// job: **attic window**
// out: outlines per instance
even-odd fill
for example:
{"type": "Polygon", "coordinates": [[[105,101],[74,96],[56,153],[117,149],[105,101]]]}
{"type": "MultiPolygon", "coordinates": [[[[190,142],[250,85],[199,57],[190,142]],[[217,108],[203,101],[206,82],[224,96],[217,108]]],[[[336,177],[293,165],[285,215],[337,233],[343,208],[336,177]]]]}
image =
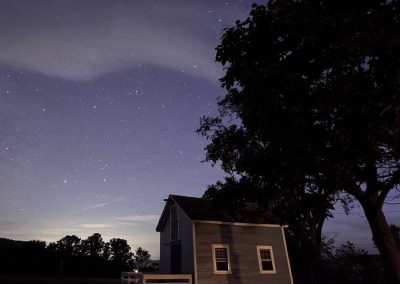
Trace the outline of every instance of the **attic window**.
{"type": "Polygon", "coordinates": [[[213,253],[214,273],[217,274],[231,274],[230,265],[229,245],[219,244],[213,244],[212,247],[213,253]]]}
{"type": "Polygon", "coordinates": [[[265,274],[272,273],[276,273],[274,260],[272,248],[271,246],[257,246],[257,250],[259,265],[260,273],[267,273],[265,274]]]}

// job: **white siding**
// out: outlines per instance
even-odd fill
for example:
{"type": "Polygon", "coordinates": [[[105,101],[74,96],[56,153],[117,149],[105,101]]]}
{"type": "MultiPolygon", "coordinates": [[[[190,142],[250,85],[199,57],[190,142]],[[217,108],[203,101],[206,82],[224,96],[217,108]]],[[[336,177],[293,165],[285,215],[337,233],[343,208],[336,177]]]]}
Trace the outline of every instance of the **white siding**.
{"type": "Polygon", "coordinates": [[[273,284],[292,284],[285,247],[285,245],[280,227],[243,226],[195,223],[196,237],[197,273],[198,283],[203,284],[260,284],[264,283],[273,284]],[[231,271],[231,274],[214,274],[212,244],[223,244],[229,246],[231,271]],[[257,246],[271,246],[273,250],[274,260],[276,272],[271,274],[266,274],[260,273],[258,258],[257,246]]]}
{"type": "Polygon", "coordinates": [[[192,274],[194,270],[193,250],[192,237],[192,223],[180,209],[179,212],[179,237],[181,241],[182,249],[182,273],[187,274],[192,274]]]}
{"type": "MultiPolygon", "coordinates": [[[[182,270],[181,268],[183,274],[192,274],[194,270],[193,250],[192,237],[192,223],[190,219],[178,208],[179,232],[179,236],[178,238],[181,242],[181,252],[182,270]]],[[[160,234],[160,273],[171,273],[170,260],[170,217],[168,212],[168,219],[165,224],[160,234]]]]}
{"type": "Polygon", "coordinates": [[[160,265],[159,269],[160,273],[170,273],[170,247],[169,243],[170,241],[170,220],[169,217],[164,226],[164,227],[160,233],[160,265]]]}

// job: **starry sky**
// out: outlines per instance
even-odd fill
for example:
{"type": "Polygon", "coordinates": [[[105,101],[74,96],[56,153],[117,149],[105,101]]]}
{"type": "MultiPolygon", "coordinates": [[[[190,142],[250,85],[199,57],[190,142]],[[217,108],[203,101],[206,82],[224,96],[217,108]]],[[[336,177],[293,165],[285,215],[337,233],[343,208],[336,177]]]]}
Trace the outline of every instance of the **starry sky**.
{"type": "MultiPolygon", "coordinates": [[[[53,242],[70,233],[85,238],[95,232],[101,233],[106,240],[114,237],[127,238],[132,248],[143,246],[157,259],[159,255],[158,235],[154,230],[166,198],[170,193],[200,197],[208,186],[224,176],[221,170],[202,162],[207,141],[195,133],[201,116],[216,114],[216,99],[225,94],[218,81],[223,73],[222,67],[214,62],[215,52],[224,28],[232,26],[236,20],[246,18],[252,3],[263,1],[177,0],[162,1],[146,0],[43,0],[39,1],[19,0],[0,0],[0,237],[23,240],[38,239],[53,242]]],[[[339,208],[334,222],[328,222],[327,233],[347,240],[349,235],[364,247],[371,247],[370,234],[361,212],[356,208],[350,217],[343,215],[339,208]]],[[[389,220],[395,220],[399,213],[391,207],[389,211],[389,220]]]]}

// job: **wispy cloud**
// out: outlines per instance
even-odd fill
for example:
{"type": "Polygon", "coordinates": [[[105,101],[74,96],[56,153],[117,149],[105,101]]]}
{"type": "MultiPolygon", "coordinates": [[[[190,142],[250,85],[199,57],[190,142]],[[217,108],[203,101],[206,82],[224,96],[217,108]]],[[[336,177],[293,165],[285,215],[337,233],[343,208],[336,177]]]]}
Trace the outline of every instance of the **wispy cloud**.
{"type": "Polygon", "coordinates": [[[105,223],[97,223],[92,224],[80,224],[79,226],[83,228],[97,229],[104,228],[108,228],[113,226],[113,224],[107,223],[109,224],[105,223]]]}
{"type": "Polygon", "coordinates": [[[40,1],[40,5],[26,0],[24,5],[7,0],[0,3],[0,10],[7,10],[7,21],[2,21],[0,51],[0,63],[70,80],[91,80],[108,73],[144,65],[158,66],[180,72],[185,72],[197,77],[216,82],[222,70],[214,61],[217,38],[214,31],[206,28],[204,21],[217,22],[215,16],[211,17],[207,7],[200,1],[185,1],[161,2],[156,6],[145,1],[66,1],[58,4],[54,1],[40,1]]]}
{"type": "Polygon", "coordinates": [[[148,215],[132,215],[119,217],[115,217],[115,219],[129,223],[133,223],[146,222],[155,223],[158,221],[159,217],[159,215],[156,215],[150,214],[148,215]]]}
{"type": "Polygon", "coordinates": [[[83,212],[95,209],[101,208],[106,206],[117,202],[121,202],[123,200],[119,198],[108,202],[102,202],[93,204],[80,208],[76,210],[71,211],[70,214],[74,214],[83,212]]]}
{"type": "Polygon", "coordinates": [[[112,218],[113,220],[109,222],[97,223],[87,223],[79,224],[79,227],[89,229],[115,228],[128,228],[135,225],[140,224],[147,223],[154,224],[158,221],[159,217],[158,215],[148,214],[144,214],[146,215],[133,215],[117,217],[112,218]]]}

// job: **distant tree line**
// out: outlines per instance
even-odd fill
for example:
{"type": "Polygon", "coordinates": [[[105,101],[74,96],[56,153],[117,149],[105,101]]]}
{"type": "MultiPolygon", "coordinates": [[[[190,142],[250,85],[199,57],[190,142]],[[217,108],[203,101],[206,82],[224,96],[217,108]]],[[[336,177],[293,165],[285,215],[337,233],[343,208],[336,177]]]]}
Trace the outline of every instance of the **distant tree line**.
{"type": "Polygon", "coordinates": [[[80,239],[77,235],[68,235],[55,242],[52,242],[47,245],[44,241],[17,241],[0,238],[0,274],[5,275],[35,275],[58,276],[89,277],[118,277],[122,271],[130,271],[134,270],[143,271],[158,271],[158,264],[150,260],[151,256],[148,251],[138,246],[134,253],[126,240],[119,238],[112,238],[106,243],[98,232],[84,239],[80,239]]]}
{"type": "Polygon", "coordinates": [[[384,283],[384,274],[383,265],[379,255],[371,255],[366,251],[355,246],[352,242],[348,241],[335,249],[334,248],[332,240],[325,241],[326,246],[322,254],[322,265],[321,270],[322,274],[319,278],[322,283],[340,283],[344,284],[349,283],[355,284],[356,283],[384,283]]]}

